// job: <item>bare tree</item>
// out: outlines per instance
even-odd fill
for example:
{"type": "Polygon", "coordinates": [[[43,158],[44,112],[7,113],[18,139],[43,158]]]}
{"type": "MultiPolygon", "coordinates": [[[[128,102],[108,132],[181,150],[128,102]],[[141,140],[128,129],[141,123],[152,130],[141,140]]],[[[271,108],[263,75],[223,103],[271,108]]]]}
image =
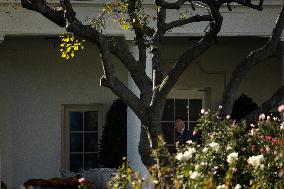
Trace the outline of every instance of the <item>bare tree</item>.
{"type": "MultiPolygon", "coordinates": [[[[139,52],[139,57],[136,61],[131,53],[124,38],[115,38],[110,41],[104,34],[90,25],[85,25],[77,18],[75,13],[69,0],[60,0],[61,8],[54,8],[47,4],[45,0],[20,0],[24,8],[38,12],[61,27],[65,27],[67,31],[84,38],[96,44],[100,52],[104,74],[101,80],[101,85],[109,88],[129,106],[136,114],[142,123],[141,127],[142,131],[140,136],[139,151],[143,162],[146,166],[152,163],[150,156],[150,150],[157,147],[157,137],[162,134],[162,130],[160,122],[167,96],[182,74],[193,62],[198,57],[216,43],[217,34],[220,32],[223,20],[220,10],[221,6],[225,4],[231,10],[230,4],[235,3],[260,11],[262,10],[263,0],[259,0],[258,4],[254,4],[249,0],[177,0],[172,3],[162,0],[155,0],[154,2],[157,8],[156,17],[156,25],[153,29],[145,23],[136,24],[137,22],[131,24],[135,37],[139,52]],[[198,22],[208,22],[208,28],[201,39],[181,53],[176,62],[167,74],[163,76],[161,44],[166,33],[171,29],[198,22]],[[140,91],[140,96],[136,96],[132,91],[119,80],[115,73],[110,55],[117,57],[130,73],[133,79],[140,91]],[[193,10],[197,4],[206,7],[207,13],[203,15],[198,14],[170,22],[166,22],[167,12],[170,9],[178,10],[186,4],[190,5],[193,10]],[[146,65],[146,52],[148,49],[152,54],[153,79],[151,79],[147,76],[145,71],[146,65]]],[[[232,103],[242,78],[254,65],[272,56],[279,42],[283,27],[283,7],[281,13],[272,34],[272,36],[265,46],[253,52],[249,55],[237,66],[232,75],[232,78],[228,84],[224,92],[223,102],[225,113],[229,113],[232,107],[232,103]]],[[[143,0],[122,1],[127,3],[127,14],[131,20],[139,20],[138,5],[143,0]]],[[[283,90],[279,90],[276,96],[277,100],[281,99],[283,95],[283,90]]],[[[270,108],[276,103],[268,103],[270,108]]]]}

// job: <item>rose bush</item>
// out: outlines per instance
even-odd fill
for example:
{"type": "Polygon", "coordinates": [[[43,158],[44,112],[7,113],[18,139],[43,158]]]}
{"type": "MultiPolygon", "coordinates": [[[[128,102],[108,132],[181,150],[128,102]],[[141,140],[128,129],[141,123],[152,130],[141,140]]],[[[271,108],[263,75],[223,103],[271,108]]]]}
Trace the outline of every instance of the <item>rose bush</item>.
{"type": "MultiPolygon", "coordinates": [[[[196,128],[195,132],[202,131],[203,135],[203,143],[200,145],[192,141],[188,141],[186,145],[181,146],[177,148],[177,153],[171,156],[166,149],[165,143],[161,142],[157,150],[153,151],[157,163],[151,168],[152,182],[155,188],[163,188],[217,189],[271,189],[276,188],[283,189],[284,187],[284,124],[279,118],[263,114],[254,123],[238,122],[230,119],[230,116],[219,116],[219,112],[215,113],[202,110],[200,119],[196,128]]],[[[131,180],[132,177],[125,172],[130,183],[135,183],[135,180],[139,180],[140,184],[135,186],[139,189],[142,185],[143,179],[137,179],[131,180]]],[[[281,105],[279,110],[282,115],[284,109],[281,105]]]]}
{"type": "Polygon", "coordinates": [[[202,114],[200,121],[199,119],[198,129],[203,131],[204,141],[202,145],[198,145],[189,141],[190,145],[184,146],[179,150],[186,150],[190,148],[196,148],[196,153],[194,157],[185,161],[180,160],[176,157],[176,174],[174,178],[182,187],[191,188],[253,188],[265,188],[269,189],[274,188],[283,188],[283,160],[284,156],[283,149],[283,140],[284,132],[283,125],[278,118],[268,116],[261,114],[258,121],[254,124],[250,124],[244,122],[237,123],[228,116],[223,118],[217,114],[202,114]]]}

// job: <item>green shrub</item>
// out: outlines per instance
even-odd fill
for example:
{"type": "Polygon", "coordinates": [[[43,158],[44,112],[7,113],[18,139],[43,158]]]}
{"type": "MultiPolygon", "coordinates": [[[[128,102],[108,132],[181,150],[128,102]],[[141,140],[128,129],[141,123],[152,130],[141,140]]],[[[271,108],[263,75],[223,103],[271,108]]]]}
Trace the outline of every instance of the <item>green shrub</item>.
{"type": "Polygon", "coordinates": [[[127,107],[120,99],[116,99],[113,103],[107,113],[106,118],[105,124],[101,141],[100,156],[99,160],[101,164],[105,167],[113,168],[117,168],[122,165],[122,159],[126,156],[127,152],[127,126],[126,128],[127,122],[127,107]]]}

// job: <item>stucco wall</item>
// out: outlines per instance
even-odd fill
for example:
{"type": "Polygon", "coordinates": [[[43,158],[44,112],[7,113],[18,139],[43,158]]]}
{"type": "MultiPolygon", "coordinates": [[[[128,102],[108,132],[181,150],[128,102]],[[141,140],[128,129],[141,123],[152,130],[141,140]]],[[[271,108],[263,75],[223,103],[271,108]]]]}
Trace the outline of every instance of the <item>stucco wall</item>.
{"type": "MultiPolygon", "coordinates": [[[[109,104],[115,97],[109,89],[99,87],[99,80],[102,71],[97,50],[94,46],[87,44],[85,49],[76,56],[74,63],[66,64],[59,57],[58,50],[54,45],[57,40],[40,38],[7,38],[0,46],[0,104],[0,147],[2,154],[2,162],[3,180],[14,186],[18,186],[31,177],[44,178],[59,176],[59,169],[61,165],[61,104],[79,104],[98,103],[109,104]]],[[[211,104],[211,108],[215,108],[219,105],[225,81],[228,81],[232,69],[251,49],[255,49],[265,42],[265,38],[220,38],[217,45],[210,49],[199,58],[184,73],[174,89],[188,90],[193,89],[206,89],[211,91],[208,100],[211,104]]],[[[246,93],[259,104],[268,97],[281,83],[281,58],[278,57],[256,66],[244,80],[238,93],[246,93]]],[[[169,68],[179,54],[192,43],[192,38],[168,38],[163,45],[165,65],[165,71],[169,68]]],[[[127,83],[127,72],[121,66],[117,66],[118,75],[127,83]]]]}
{"type": "MultiPolygon", "coordinates": [[[[209,104],[209,108],[216,109],[221,102],[222,93],[224,89],[224,84],[229,81],[232,70],[250,51],[258,48],[266,42],[267,38],[245,37],[224,37],[219,39],[216,45],[203,54],[186,70],[177,83],[173,90],[180,90],[203,89],[210,90],[211,96],[206,104],[209,104]]],[[[244,79],[239,89],[238,96],[243,93],[249,95],[259,105],[270,97],[272,93],[277,90],[281,83],[281,58],[279,52],[279,56],[264,62],[254,67],[244,79]]],[[[168,38],[163,44],[164,57],[165,65],[164,65],[166,72],[173,64],[177,57],[185,48],[190,46],[194,39],[186,38],[168,38]]]]}
{"type": "MultiPolygon", "coordinates": [[[[93,45],[87,44],[85,50],[79,53],[72,63],[66,64],[59,57],[58,49],[54,47],[56,40],[51,39],[47,40],[43,38],[7,38],[4,43],[0,45],[0,100],[1,104],[0,109],[0,148],[2,152],[2,171],[3,179],[10,187],[12,182],[14,187],[18,186],[30,178],[47,178],[59,176],[59,168],[61,168],[61,104],[86,104],[93,103],[110,104],[115,97],[110,90],[99,86],[99,79],[102,75],[102,71],[100,63],[98,51],[93,45]]],[[[118,73],[126,84],[127,82],[127,72],[120,66],[116,66],[118,73]]]]}

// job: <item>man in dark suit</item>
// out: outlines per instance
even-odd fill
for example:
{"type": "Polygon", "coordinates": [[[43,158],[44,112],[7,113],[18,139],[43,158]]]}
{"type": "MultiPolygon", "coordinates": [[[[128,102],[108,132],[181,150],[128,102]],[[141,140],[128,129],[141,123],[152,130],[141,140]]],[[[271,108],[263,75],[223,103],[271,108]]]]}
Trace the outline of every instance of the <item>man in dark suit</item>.
{"type": "Polygon", "coordinates": [[[175,122],[175,129],[178,135],[177,140],[178,138],[179,145],[186,144],[187,141],[190,140],[191,135],[187,127],[186,128],[183,120],[181,117],[178,117],[175,122]]]}

